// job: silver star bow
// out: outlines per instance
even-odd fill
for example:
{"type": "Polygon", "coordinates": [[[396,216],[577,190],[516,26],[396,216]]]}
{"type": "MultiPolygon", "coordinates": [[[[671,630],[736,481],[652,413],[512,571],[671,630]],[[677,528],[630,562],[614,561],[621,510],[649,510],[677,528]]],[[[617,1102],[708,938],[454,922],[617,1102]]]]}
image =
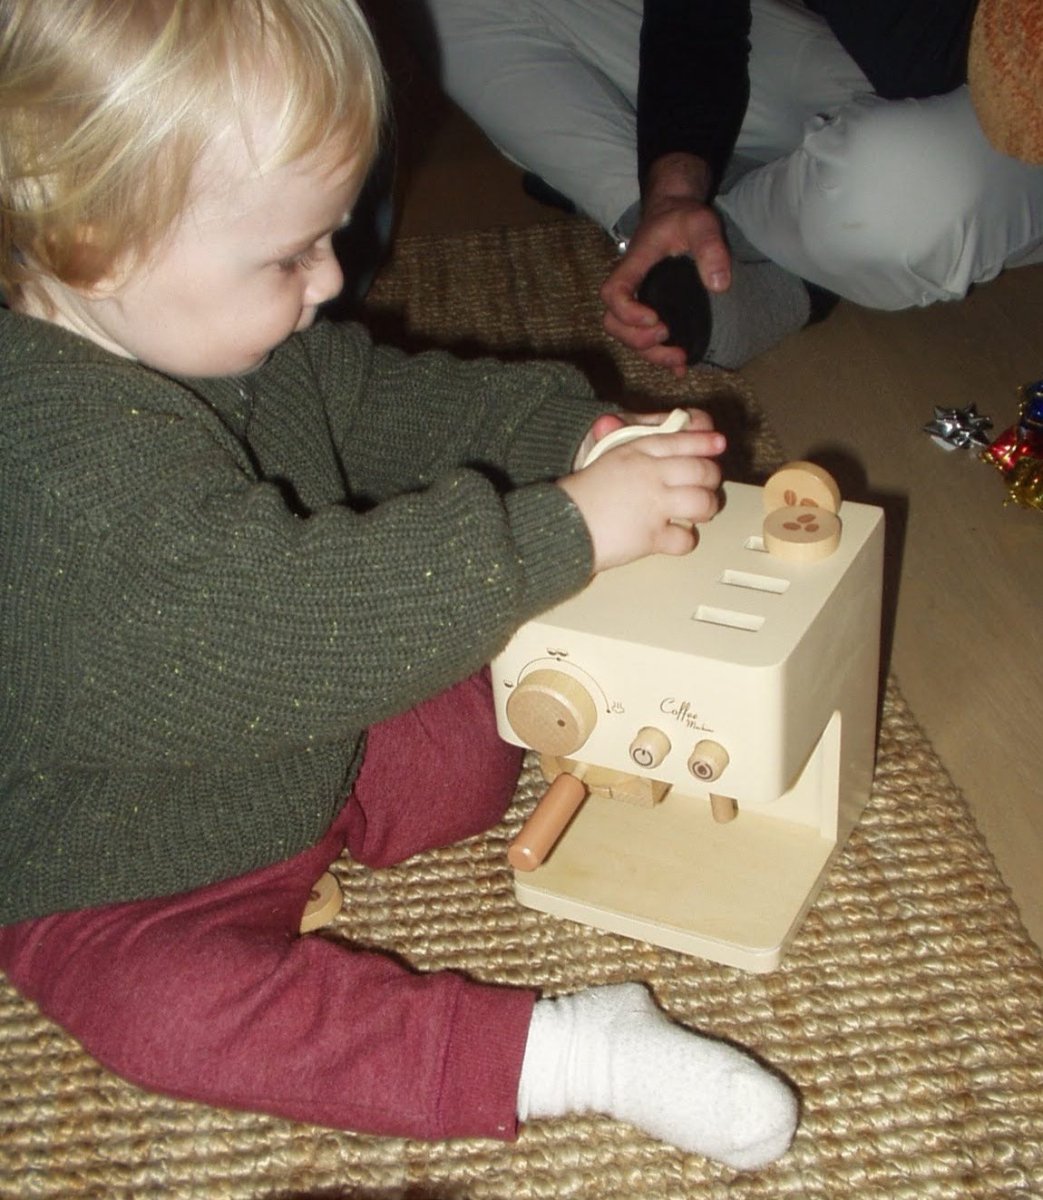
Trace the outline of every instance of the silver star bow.
{"type": "Polygon", "coordinates": [[[989,445],[988,431],[992,426],[992,420],[977,413],[976,404],[973,403],[962,409],[934,406],[934,418],[923,426],[924,431],[928,432],[936,442],[948,448],[982,449],[989,445]]]}

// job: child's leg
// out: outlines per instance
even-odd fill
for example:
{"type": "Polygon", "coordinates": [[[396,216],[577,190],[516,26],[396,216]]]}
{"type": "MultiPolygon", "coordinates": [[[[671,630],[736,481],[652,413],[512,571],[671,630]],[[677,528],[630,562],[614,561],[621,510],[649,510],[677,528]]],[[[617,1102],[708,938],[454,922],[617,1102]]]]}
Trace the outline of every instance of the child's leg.
{"type": "MultiPolygon", "coordinates": [[[[518,1112],[524,1117],[551,1117],[592,1110],[626,1120],[687,1151],[706,1154],[739,1168],[761,1167],[786,1152],[797,1120],[797,1100],[790,1086],[738,1050],[694,1034],[666,1019],[639,985],[587,989],[567,998],[539,1001],[525,1037],[524,1068],[519,1062],[518,1112]]],[[[496,739],[487,675],[482,675],[469,687],[437,699],[452,706],[452,719],[433,719],[420,730],[421,720],[402,737],[392,721],[374,731],[348,816],[352,853],[375,866],[408,855],[451,827],[457,839],[476,831],[468,822],[477,819],[479,829],[499,819],[512,791],[519,766],[517,752],[496,739]],[[440,786],[425,784],[421,793],[430,800],[433,823],[408,802],[410,789],[402,787],[403,777],[429,778],[431,758],[449,758],[436,773],[440,786]],[[488,797],[489,809],[474,808],[473,778],[499,772],[503,795],[488,797]],[[446,743],[446,730],[464,731],[464,745],[446,743]],[[472,804],[470,817],[460,806],[472,804]]],[[[489,1032],[475,1029],[479,1044],[489,1032]]]]}
{"type": "Polygon", "coordinates": [[[542,1004],[535,1022],[531,992],[476,984],[448,972],[419,976],[382,954],[352,951],[318,936],[299,936],[296,929],[313,881],[348,841],[365,861],[393,861],[446,838],[471,834],[502,813],[512,790],[519,756],[495,742],[486,678],[478,676],[420,709],[376,728],[356,793],[321,843],[286,862],[182,896],[57,915],[0,930],[0,965],[12,982],[110,1069],[147,1088],[180,1097],[359,1131],[422,1137],[513,1136],[519,1109],[531,1118],[590,1110],[615,1115],[681,1147],[743,1167],[762,1165],[786,1150],[796,1121],[796,1101],[786,1085],[736,1052],[689,1033],[655,1011],[638,986],[594,989],[542,1004]]]}
{"type": "Polygon", "coordinates": [[[527,991],[478,985],[448,972],[419,976],[379,953],[354,952],[318,936],[298,936],[297,927],[312,884],[351,838],[359,855],[375,861],[405,856],[434,843],[476,832],[503,813],[517,774],[518,754],[494,743],[486,680],[478,676],[420,709],[376,728],[357,792],[321,843],[286,862],[185,895],[53,916],[0,930],[0,965],[14,984],[109,1068],[143,1087],[185,1098],[362,1131],[423,1137],[482,1135],[507,1138],[515,1133],[517,1086],[533,1000],[527,991]],[[390,769],[393,760],[412,764],[397,773],[390,769]]]}
{"type": "Polygon", "coordinates": [[[517,1084],[533,999],[528,993],[480,986],[448,973],[415,975],[383,954],[354,952],[316,935],[296,935],[302,904],[291,915],[282,901],[287,892],[305,896],[316,874],[300,865],[310,854],[275,868],[165,902],[155,901],[53,916],[0,931],[0,964],[16,986],[108,1068],[147,1089],[216,1105],[270,1113],[316,1124],[395,1135],[430,1137],[477,1135],[505,1137],[514,1134],[517,1084]]]}
{"type": "Polygon", "coordinates": [[[433,847],[452,844],[492,827],[501,819],[513,795],[521,766],[522,750],[502,741],[497,734],[489,673],[485,670],[403,715],[371,727],[364,759],[347,812],[347,847],[353,858],[370,866],[386,866],[433,847]]]}

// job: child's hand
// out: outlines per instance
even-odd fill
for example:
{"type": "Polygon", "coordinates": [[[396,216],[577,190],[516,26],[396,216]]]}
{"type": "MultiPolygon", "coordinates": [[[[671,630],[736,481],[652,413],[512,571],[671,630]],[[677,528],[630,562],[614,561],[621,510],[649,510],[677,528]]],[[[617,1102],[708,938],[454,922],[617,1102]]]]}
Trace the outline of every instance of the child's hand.
{"type": "Polygon", "coordinates": [[[626,412],[619,414],[605,414],[595,420],[576,452],[573,462],[573,470],[578,471],[585,465],[595,446],[609,434],[627,425],[641,425],[647,427],[658,427],[681,411],[687,414],[688,422],[686,429],[713,430],[712,418],[702,410],[694,408],[674,409],[671,413],[659,412],[646,413],[626,412]]]}
{"type": "MultiPolygon", "coordinates": [[[[654,553],[684,554],[694,547],[695,535],[690,525],[707,521],[717,512],[717,489],[720,484],[720,469],[711,459],[726,448],[723,435],[714,431],[708,414],[692,409],[689,428],[679,432],[647,436],[612,449],[588,467],[558,481],[584,516],[594,547],[594,568],[597,572],[654,553]]],[[[627,422],[618,417],[606,416],[596,421],[592,431],[595,441],[627,422]]],[[[632,423],[659,424],[664,414],[633,416],[632,423]]],[[[578,461],[586,456],[582,447],[578,461]]]]}

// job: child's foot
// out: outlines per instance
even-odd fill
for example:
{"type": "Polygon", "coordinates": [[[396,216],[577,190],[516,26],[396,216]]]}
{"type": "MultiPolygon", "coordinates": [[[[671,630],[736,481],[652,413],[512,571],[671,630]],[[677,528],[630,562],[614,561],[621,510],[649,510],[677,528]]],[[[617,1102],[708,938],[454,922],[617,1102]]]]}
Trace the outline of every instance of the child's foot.
{"type": "Polygon", "coordinates": [[[664,1015],[641,984],[625,984],[584,990],[571,996],[539,1001],[534,1010],[519,1088],[518,1112],[521,1120],[593,1111],[631,1123],[656,1138],[740,1169],[766,1166],[786,1152],[792,1140],[798,1120],[798,1100],[788,1084],[745,1053],[725,1043],[693,1033],[664,1015]]]}

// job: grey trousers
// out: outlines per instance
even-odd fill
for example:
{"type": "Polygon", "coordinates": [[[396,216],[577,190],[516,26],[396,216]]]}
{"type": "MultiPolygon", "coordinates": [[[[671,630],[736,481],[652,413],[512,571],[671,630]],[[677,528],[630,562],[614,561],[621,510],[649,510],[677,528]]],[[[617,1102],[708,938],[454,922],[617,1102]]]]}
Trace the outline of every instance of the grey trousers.
{"type": "MultiPolygon", "coordinates": [[[[751,97],[732,163],[717,202],[761,253],[794,273],[865,306],[890,310],[962,297],[972,284],[989,280],[1005,267],[1043,260],[1043,167],[1031,167],[993,151],[979,128],[966,87],[928,100],[886,101],[876,96],[865,77],[822,20],[794,0],[753,0],[751,97]]],[[[438,43],[444,87],[511,160],[538,174],[609,231],[638,201],[635,118],[641,0],[425,0],[438,43]]]]}

